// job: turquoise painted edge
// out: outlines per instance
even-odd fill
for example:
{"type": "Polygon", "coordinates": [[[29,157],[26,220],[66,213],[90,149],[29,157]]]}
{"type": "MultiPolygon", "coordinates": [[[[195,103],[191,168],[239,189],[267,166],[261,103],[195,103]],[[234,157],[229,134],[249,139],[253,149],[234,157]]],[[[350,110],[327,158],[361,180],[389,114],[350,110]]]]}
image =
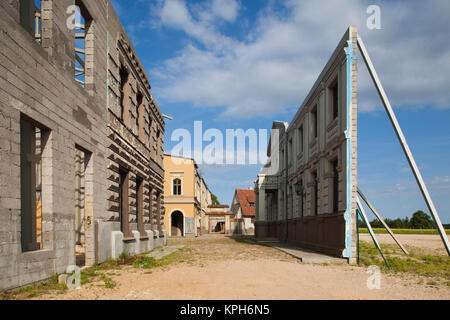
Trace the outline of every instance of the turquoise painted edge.
{"type": "Polygon", "coordinates": [[[347,71],[347,88],[346,92],[347,98],[346,97],[347,105],[347,128],[345,132],[345,135],[347,143],[347,173],[347,190],[346,194],[347,198],[346,200],[347,206],[344,214],[345,226],[345,248],[343,251],[343,257],[348,258],[352,258],[351,242],[352,238],[351,209],[351,200],[352,182],[351,177],[352,165],[351,161],[352,157],[352,142],[350,128],[351,123],[350,116],[353,95],[352,86],[352,68],[355,57],[351,33],[347,42],[348,46],[344,48],[347,59],[346,63],[347,71]]]}

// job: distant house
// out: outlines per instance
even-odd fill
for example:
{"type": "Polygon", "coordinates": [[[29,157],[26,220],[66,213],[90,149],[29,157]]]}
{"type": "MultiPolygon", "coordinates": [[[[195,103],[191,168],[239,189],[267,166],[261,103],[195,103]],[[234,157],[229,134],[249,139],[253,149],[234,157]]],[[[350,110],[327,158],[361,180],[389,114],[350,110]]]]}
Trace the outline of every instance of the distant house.
{"type": "Polygon", "coordinates": [[[207,233],[215,233],[230,234],[230,216],[232,215],[232,211],[228,211],[229,205],[208,205],[208,211],[205,216],[205,224],[208,226],[207,233]]]}
{"type": "Polygon", "coordinates": [[[231,229],[234,234],[254,234],[255,205],[255,193],[253,189],[249,188],[250,189],[236,189],[233,199],[232,203],[231,210],[233,214],[231,218],[231,229]]]}

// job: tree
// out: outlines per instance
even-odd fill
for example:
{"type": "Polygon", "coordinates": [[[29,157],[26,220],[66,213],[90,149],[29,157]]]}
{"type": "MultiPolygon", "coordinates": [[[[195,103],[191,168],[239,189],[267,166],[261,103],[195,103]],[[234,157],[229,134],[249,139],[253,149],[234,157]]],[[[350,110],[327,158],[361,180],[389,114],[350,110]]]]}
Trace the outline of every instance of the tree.
{"type": "Polygon", "coordinates": [[[220,205],[220,201],[219,203],[217,196],[213,194],[211,194],[211,198],[213,206],[214,205],[220,205]]]}
{"type": "MultiPolygon", "coordinates": [[[[433,229],[437,227],[434,222],[429,215],[424,212],[420,210],[413,214],[412,218],[410,219],[407,217],[403,218],[391,219],[388,218],[384,219],[389,228],[396,229],[433,229]]],[[[377,219],[373,219],[375,220],[370,221],[372,228],[384,228],[383,224],[377,219]]],[[[359,220],[359,226],[363,228],[367,227],[365,223],[361,220],[359,220]]]]}
{"type": "Polygon", "coordinates": [[[420,210],[416,212],[415,212],[412,217],[410,221],[410,225],[412,229],[432,229],[436,226],[435,225],[433,221],[430,217],[430,216],[420,210]]]}
{"type": "Polygon", "coordinates": [[[381,222],[377,219],[373,219],[375,220],[370,221],[370,223],[373,229],[374,228],[383,228],[383,226],[381,222]]]}

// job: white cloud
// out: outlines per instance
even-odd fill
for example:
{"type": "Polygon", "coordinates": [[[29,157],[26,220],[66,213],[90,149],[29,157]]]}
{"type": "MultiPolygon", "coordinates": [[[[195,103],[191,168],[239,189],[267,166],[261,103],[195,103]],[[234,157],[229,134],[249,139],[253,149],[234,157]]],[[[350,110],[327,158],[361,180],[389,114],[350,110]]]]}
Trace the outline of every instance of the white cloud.
{"type": "Polygon", "coordinates": [[[165,1],[161,11],[161,19],[165,25],[181,29],[189,30],[193,23],[190,15],[184,2],[176,0],[171,0],[169,1],[165,1]]]}
{"type": "Polygon", "coordinates": [[[450,189],[450,176],[436,176],[430,183],[430,187],[432,190],[447,191],[447,193],[450,189]]]}
{"type": "MultiPolygon", "coordinates": [[[[244,39],[227,35],[222,31],[223,21],[240,23],[236,19],[242,6],[236,1],[217,1],[190,7],[182,0],[165,0],[160,7],[161,26],[183,31],[191,40],[178,55],[165,61],[161,67],[154,71],[155,79],[154,91],[163,99],[169,102],[187,102],[197,106],[219,108],[224,116],[239,117],[267,116],[293,109],[300,105],[348,26],[356,25],[366,45],[386,90],[394,107],[431,105],[441,108],[450,108],[450,92],[448,88],[448,76],[450,72],[450,43],[448,39],[449,21],[446,13],[450,12],[450,2],[444,0],[434,2],[434,6],[424,2],[385,2],[381,3],[382,30],[367,30],[366,25],[368,3],[353,0],[331,1],[307,1],[293,0],[283,3],[281,8],[273,8],[271,2],[261,11],[255,24],[244,39]]],[[[360,62],[359,92],[358,101],[361,110],[372,111],[381,105],[367,73],[360,62]]]]}
{"type": "Polygon", "coordinates": [[[208,4],[207,6],[201,5],[192,6],[191,11],[184,0],[165,0],[157,6],[152,6],[151,10],[156,10],[160,20],[160,25],[166,27],[182,31],[211,50],[217,50],[232,45],[233,40],[217,31],[215,24],[218,18],[228,21],[232,21],[237,17],[238,4],[234,0],[230,0],[225,4],[218,0],[208,4]]]}
{"type": "MultiPolygon", "coordinates": [[[[395,198],[401,196],[409,196],[413,197],[422,198],[419,187],[416,181],[412,178],[407,180],[403,179],[399,182],[394,185],[384,185],[375,187],[368,184],[367,181],[362,182],[359,177],[359,185],[367,185],[367,191],[364,192],[370,193],[372,197],[383,198],[395,198]]],[[[425,184],[430,193],[432,197],[437,196],[447,195],[450,190],[450,176],[436,176],[432,179],[425,180],[425,184]]]]}
{"type": "Polygon", "coordinates": [[[237,1],[233,0],[214,0],[212,3],[212,11],[214,15],[223,19],[230,22],[234,21],[236,19],[240,5],[237,1]]]}

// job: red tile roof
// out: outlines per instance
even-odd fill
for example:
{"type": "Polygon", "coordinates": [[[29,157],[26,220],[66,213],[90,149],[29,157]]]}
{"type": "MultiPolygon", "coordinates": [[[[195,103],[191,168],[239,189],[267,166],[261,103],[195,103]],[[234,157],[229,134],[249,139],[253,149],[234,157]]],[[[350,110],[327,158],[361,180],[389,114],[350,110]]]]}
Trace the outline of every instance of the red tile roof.
{"type": "Polygon", "coordinates": [[[236,191],[242,211],[242,215],[245,216],[250,217],[254,217],[255,215],[255,194],[254,190],[246,189],[236,189],[236,191]],[[250,206],[250,203],[253,203],[253,206],[250,206]]]}

